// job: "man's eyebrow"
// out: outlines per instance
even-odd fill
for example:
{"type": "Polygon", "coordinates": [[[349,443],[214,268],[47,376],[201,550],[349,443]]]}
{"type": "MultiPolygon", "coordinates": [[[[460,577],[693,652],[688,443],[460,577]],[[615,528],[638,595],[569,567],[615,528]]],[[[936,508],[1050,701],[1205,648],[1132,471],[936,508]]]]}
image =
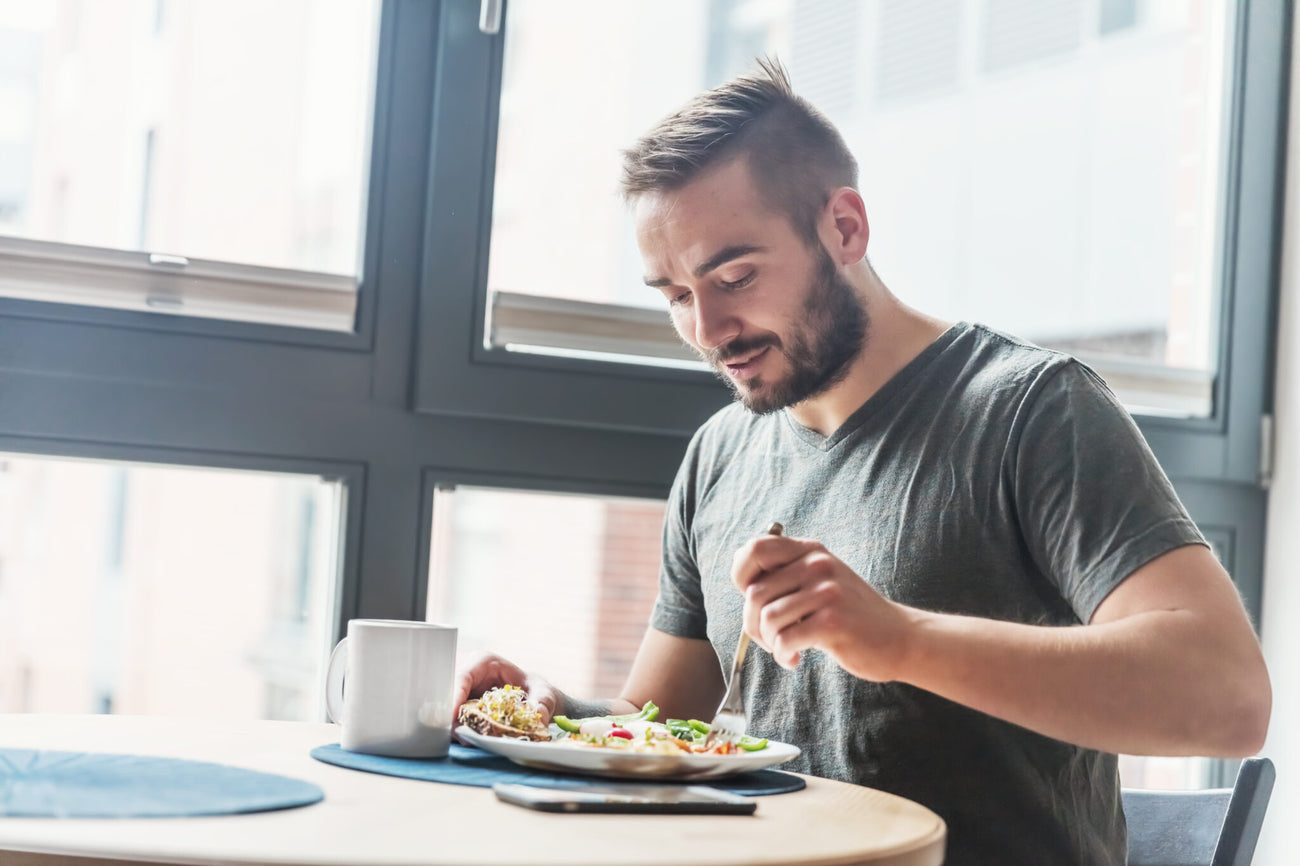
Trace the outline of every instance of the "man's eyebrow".
{"type": "MultiPolygon", "coordinates": [[[[694,277],[699,278],[728,262],[749,254],[766,251],[764,246],[750,244],[740,244],[729,246],[724,248],[696,267],[693,272],[694,277]]],[[[654,288],[660,288],[671,285],[672,281],[665,277],[647,277],[643,279],[647,286],[654,288]]]]}
{"type": "Polygon", "coordinates": [[[692,275],[697,278],[701,277],[724,264],[737,258],[757,252],[762,252],[765,248],[759,245],[741,244],[726,247],[696,267],[692,275]]]}

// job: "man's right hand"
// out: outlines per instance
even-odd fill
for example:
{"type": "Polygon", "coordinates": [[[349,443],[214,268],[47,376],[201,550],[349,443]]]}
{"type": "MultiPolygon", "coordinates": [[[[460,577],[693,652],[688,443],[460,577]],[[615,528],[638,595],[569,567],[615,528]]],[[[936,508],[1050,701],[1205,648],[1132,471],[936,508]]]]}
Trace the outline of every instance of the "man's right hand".
{"type": "Polygon", "coordinates": [[[563,695],[542,678],[529,674],[514,664],[496,654],[484,654],[458,672],[453,699],[453,706],[457,712],[465,701],[479,696],[491,688],[511,685],[525,689],[531,703],[541,711],[544,722],[549,723],[552,716],[562,709],[563,695]]]}

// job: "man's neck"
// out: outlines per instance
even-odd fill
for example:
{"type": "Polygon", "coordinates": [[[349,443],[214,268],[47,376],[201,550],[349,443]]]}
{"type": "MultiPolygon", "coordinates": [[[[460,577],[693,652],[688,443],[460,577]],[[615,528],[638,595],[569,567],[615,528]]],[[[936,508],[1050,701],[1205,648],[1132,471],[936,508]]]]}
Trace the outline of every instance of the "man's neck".
{"type": "Polygon", "coordinates": [[[870,322],[862,351],[852,362],[845,378],[825,392],[789,408],[790,415],[801,425],[823,436],[829,436],[882,387],[950,327],[950,323],[933,318],[902,304],[883,284],[864,261],[864,272],[855,281],[866,300],[870,322]]]}

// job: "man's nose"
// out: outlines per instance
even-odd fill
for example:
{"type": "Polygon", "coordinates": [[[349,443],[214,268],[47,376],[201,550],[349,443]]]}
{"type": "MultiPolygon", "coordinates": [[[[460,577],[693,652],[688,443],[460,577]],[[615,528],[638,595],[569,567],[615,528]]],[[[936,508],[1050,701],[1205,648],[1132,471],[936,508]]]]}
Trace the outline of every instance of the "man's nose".
{"type": "Polygon", "coordinates": [[[710,351],[729,342],[740,334],[742,327],[740,320],[726,298],[703,298],[697,293],[695,307],[694,335],[698,346],[705,351],[710,351]]]}

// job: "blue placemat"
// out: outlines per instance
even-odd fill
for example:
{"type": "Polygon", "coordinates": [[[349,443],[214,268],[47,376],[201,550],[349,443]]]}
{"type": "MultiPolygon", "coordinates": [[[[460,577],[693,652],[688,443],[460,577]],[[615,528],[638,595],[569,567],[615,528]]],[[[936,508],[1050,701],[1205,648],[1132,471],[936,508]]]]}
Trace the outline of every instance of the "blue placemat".
{"type": "Polygon", "coordinates": [[[322,789],[310,783],[286,777],[212,763],[139,755],[71,752],[0,748],[0,817],[125,818],[206,816],[277,810],[313,804],[325,798],[322,789]]]}
{"type": "MultiPolygon", "coordinates": [[[[447,758],[424,760],[381,757],[346,751],[337,744],[320,746],[310,751],[312,757],[323,762],[355,770],[420,780],[489,788],[495,783],[516,783],[555,788],[579,788],[594,784],[608,784],[610,780],[527,768],[480,749],[452,743],[447,758]]],[[[716,780],[702,780],[690,782],[746,796],[757,796],[792,792],[805,788],[805,781],[796,775],[776,770],[765,769],[716,780]]],[[[681,782],[641,782],[637,784],[681,785],[681,782]]]]}

